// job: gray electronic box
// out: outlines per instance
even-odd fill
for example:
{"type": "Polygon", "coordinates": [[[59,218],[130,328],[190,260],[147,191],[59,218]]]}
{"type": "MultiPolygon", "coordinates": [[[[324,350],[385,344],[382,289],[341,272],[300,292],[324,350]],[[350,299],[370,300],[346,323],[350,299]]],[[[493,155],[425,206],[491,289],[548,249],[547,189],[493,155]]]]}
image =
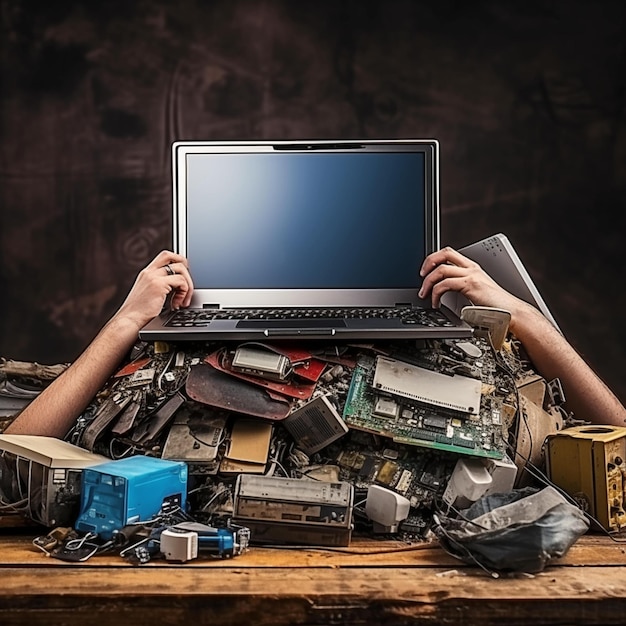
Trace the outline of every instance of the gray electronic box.
{"type": "Polygon", "coordinates": [[[237,480],[235,492],[233,522],[248,527],[251,532],[251,543],[296,544],[330,546],[349,546],[352,529],[353,486],[345,482],[331,482],[240,474],[237,480]]]}
{"type": "Polygon", "coordinates": [[[106,457],[90,452],[63,440],[45,436],[1,434],[0,439],[0,493],[4,491],[4,497],[12,502],[24,502],[20,506],[16,505],[16,511],[22,512],[35,521],[49,527],[73,525],[80,508],[82,470],[109,461],[106,457]]]}

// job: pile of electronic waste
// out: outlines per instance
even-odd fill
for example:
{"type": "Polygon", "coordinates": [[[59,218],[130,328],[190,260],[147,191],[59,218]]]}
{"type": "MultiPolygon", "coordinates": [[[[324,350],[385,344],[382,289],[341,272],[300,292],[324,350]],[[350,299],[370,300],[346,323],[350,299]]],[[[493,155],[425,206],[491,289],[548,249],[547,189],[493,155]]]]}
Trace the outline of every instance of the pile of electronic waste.
{"type": "Polygon", "coordinates": [[[419,542],[430,538],[437,516],[448,515],[490,494],[505,493],[530,482],[522,467],[542,464],[542,441],[562,426],[559,386],[539,378],[514,339],[508,338],[495,348],[489,335],[478,333],[472,338],[354,344],[346,343],[139,343],[122,368],[112,377],[75,424],[60,449],[47,440],[43,449],[26,437],[0,435],[0,489],[3,511],[16,510],[53,529],[35,542],[39,548],[61,558],[80,561],[108,548],[144,563],[156,554],[181,562],[195,557],[200,549],[222,557],[238,555],[251,544],[306,546],[348,546],[354,533],[419,542]]]}

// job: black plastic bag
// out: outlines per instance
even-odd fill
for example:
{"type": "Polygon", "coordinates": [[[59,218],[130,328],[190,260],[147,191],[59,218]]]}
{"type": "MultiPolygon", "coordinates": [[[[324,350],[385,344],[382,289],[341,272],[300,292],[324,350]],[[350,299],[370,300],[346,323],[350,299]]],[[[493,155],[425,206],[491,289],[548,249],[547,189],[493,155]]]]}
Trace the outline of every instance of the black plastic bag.
{"type": "Polygon", "coordinates": [[[491,573],[504,572],[519,572],[534,573],[542,571],[551,558],[563,556],[575,541],[589,529],[589,522],[582,511],[571,503],[553,487],[547,487],[541,490],[533,488],[524,488],[505,493],[485,496],[463,511],[458,518],[438,515],[434,516],[435,525],[433,529],[444,549],[465,562],[479,565],[491,573]]]}

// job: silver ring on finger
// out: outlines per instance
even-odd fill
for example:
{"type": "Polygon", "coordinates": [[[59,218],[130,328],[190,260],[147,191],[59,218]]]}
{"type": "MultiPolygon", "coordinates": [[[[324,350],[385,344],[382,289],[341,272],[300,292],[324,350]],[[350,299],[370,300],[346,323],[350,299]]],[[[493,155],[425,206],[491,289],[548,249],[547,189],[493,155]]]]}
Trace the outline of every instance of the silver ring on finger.
{"type": "Polygon", "coordinates": [[[169,276],[170,274],[170,276],[176,274],[176,273],[169,264],[165,264],[164,268],[169,276]]]}

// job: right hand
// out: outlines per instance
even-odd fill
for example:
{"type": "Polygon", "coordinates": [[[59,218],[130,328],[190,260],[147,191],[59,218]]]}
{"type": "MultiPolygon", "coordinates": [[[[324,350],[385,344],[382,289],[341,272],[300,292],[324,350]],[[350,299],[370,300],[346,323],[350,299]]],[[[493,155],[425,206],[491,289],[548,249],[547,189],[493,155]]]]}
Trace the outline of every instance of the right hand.
{"type": "Polygon", "coordinates": [[[442,295],[448,291],[459,292],[476,305],[500,308],[513,312],[524,306],[523,302],[498,285],[477,263],[450,247],[445,247],[427,256],[423,263],[420,274],[424,279],[418,297],[425,299],[430,295],[433,307],[439,307],[442,295]]]}

